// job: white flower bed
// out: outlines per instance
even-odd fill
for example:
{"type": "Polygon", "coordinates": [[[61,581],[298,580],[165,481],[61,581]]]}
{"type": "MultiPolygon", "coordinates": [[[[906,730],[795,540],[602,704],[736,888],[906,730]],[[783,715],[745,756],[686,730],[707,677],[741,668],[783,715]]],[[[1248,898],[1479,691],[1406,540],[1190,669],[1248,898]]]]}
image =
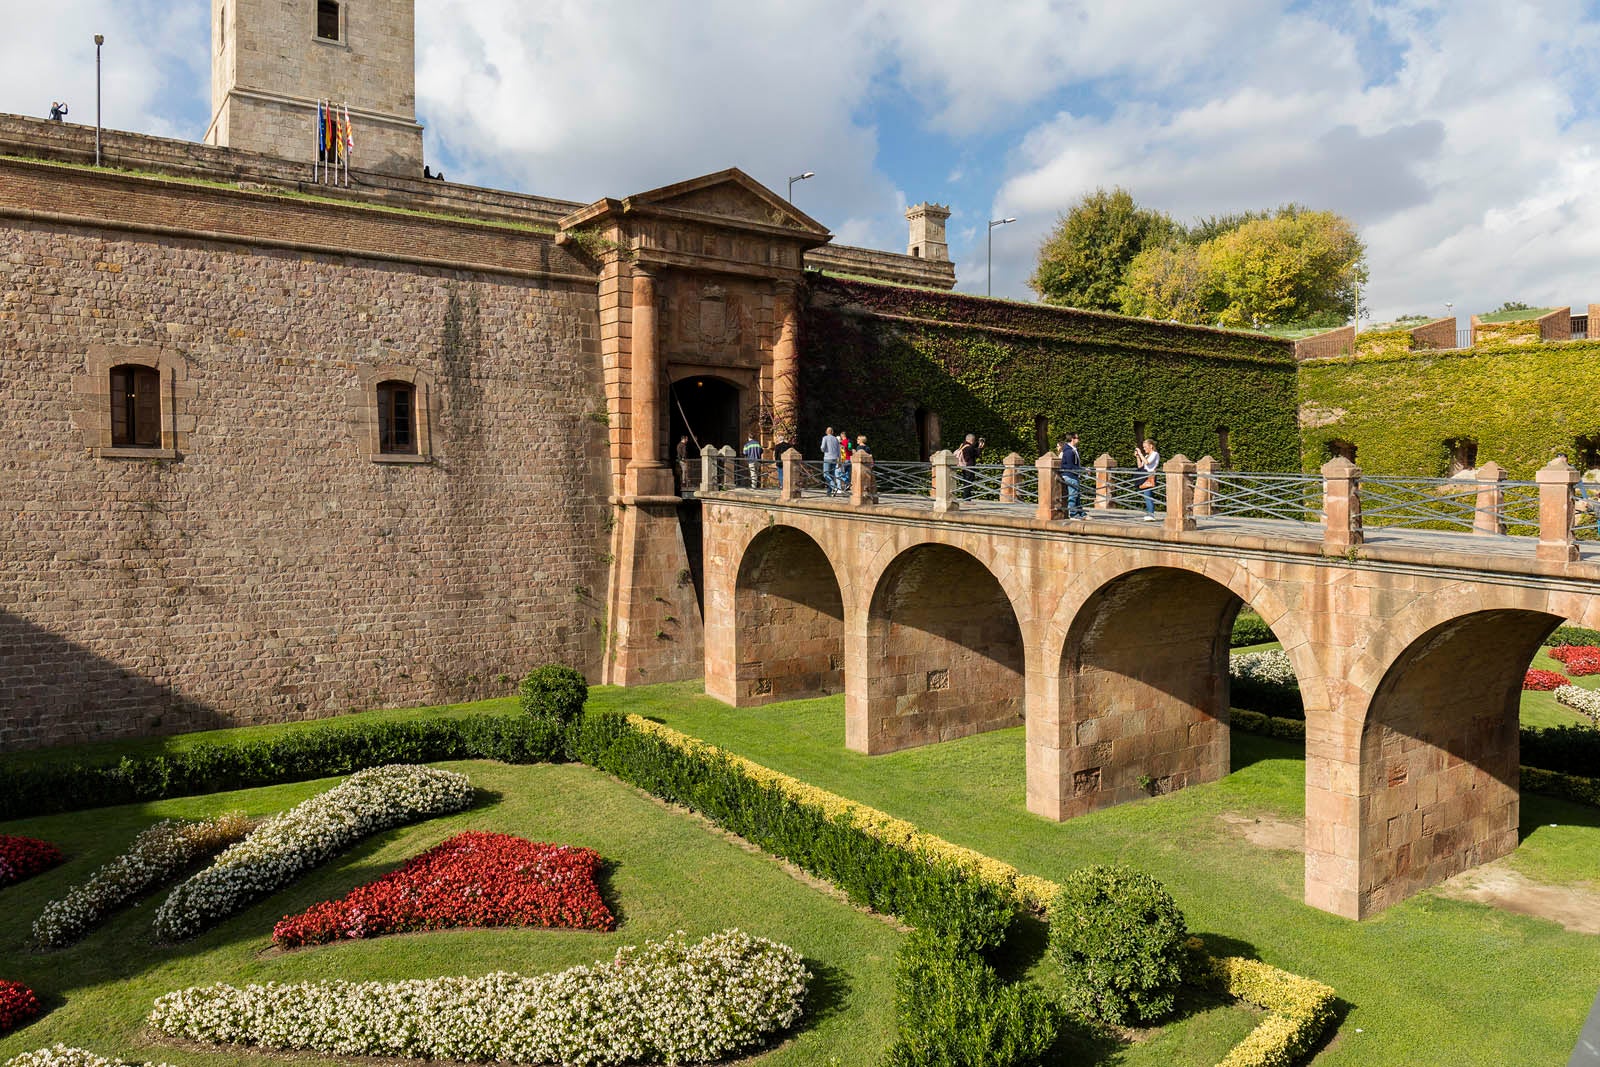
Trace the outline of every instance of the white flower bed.
{"type": "Polygon", "coordinates": [[[1562,685],[1554,691],[1555,700],[1591,720],[1595,725],[1600,726],[1600,692],[1573,685],[1562,685]]]}
{"type": "Polygon", "coordinates": [[[1272,685],[1293,687],[1298,683],[1289,657],[1282,649],[1269,650],[1232,656],[1230,660],[1230,674],[1236,678],[1272,685]]]}
{"type": "Polygon", "coordinates": [[[293,881],[299,874],[332,858],[366,836],[401,825],[465,809],[473,800],[473,787],[464,775],[421,766],[393,765],[359,771],[338,786],[266,821],[246,838],[224,851],[211,865],[176,887],[156,912],[154,928],[159,939],[174,941],[191,937],[293,881]]]}
{"type": "Polygon", "coordinates": [[[345,1056],[387,1056],[535,1064],[606,1065],[636,1062],[674,1064],[711,1062],[748,1050],[798,1020],[810,975],[798,953],[784,945],[731,929],[688,945],[682,935],[619,950],[614,959],[532,978],[510,973],[391,982],[342,982],[196,987],[159,997],[148,1021],[155,1029],[180,1038],[345,1056]]]}
{"type": "Polygon", "coordinates": [[[84,1049],[58,1044],[52,1047],[21,1054],[6,1062],[5,1067],[172,1067],[166,1063],[141,1065],[103,1057],[84,1049]]]}
{"type": "Polygon", "coordinates": [[[49,903],[31,927],[37,945],[57,949],[74,943],[105,920],[116,908],[143,893],[171,881],[186,868],[245,836],[251,824],[242,813],[229,813],[207,821],[162,820],[140,834],[124,852],[95,871],[87,881],[70,889],[63,897],[49,903]]]}

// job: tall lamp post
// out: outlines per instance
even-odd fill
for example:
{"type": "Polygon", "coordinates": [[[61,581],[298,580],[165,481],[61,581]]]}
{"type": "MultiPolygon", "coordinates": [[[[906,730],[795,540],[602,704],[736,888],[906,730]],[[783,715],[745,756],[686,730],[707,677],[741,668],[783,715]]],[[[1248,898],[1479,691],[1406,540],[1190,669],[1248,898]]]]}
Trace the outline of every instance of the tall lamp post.
{"type": "Polygon", "coordinates": [[[995,227],[1016,222],[1018,220],[1013,217],[1008,217],[996,220],[989,220],[988,225],[988,233],[987,274],[986,295],[992,296],[992,232],[995,227]]]}
{"type": "Polygon", "coordinates": [[[102,128],[101,109],[101,51],[105,37],[101,34],[94,34],[94,40],[96,47],[96,125],[95,148],[95,164],[98,168],[102,162],[101,147],[101,132],[102,128]]]}
{"type": "Polygon", "coordinates": [[[799,175],[789,177],[787,195],[788,201],[792,203],[793,199],[793,187],[796,182],[809,179],[815,176],[814,172],[807,171],[799,175]]]}

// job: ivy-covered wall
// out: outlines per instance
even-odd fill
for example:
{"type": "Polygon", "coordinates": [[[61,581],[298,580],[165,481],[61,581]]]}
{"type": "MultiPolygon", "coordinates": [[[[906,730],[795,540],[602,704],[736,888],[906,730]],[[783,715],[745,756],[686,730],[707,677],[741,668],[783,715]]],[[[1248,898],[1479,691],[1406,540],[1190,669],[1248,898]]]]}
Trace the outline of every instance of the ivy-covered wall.
{"type": "Polygon", "coordinates": [[[1508,344],[1448,352],[1400,352],[1308,361],[1300,367],[1305,470],[1314,470],[1330,457],[1329,441],[1352,442],[1357,448],[1357,463],[1364,472],[1431,477],[1445,475],[1450,461],[1449,440],[1465,437],[1476,441],[1478,462],[1496,461],[1515,479],[1528,479],[1560,449],[1576,464],[1583,461],[1581,439],[1600,434],[1600,342],[1580,342],[1508,344]]]}
{"type": "Polygon", "coordinates": [[[1109,451],[1121,466],[1133,465],[1134,421],[1142,421],[1164,457],[1217,455],[1219,426],[1228,428],[1232,467],[1251,470],[1294,470],[1300,462],[1296,419],[1296,368],[1290,342],[1256,335],[813,276],[802,310],[800,448],[811,459],[826,426],[866,435],[878,460],[919,459],[918,410],[937,413],[943,447],[954,448],[969,431],[988,438],[984,461],[997,462],[1012,451],[1036,459],[1036,418],[1045,416],[1051,445],[1068,429],[1079,431],[1085,462],[1109,451]]]}

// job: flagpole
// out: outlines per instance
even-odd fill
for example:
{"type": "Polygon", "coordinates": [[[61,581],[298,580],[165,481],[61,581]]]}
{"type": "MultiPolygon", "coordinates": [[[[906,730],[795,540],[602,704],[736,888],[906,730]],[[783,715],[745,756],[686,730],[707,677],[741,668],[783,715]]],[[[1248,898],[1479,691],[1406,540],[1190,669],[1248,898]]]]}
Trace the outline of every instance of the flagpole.
{"type": "MultiPolygon", "coordinates": [[[[313,183],[316,184],[319,180],[319,165],[318,136],[314,127],[313,144],[313,183]]],[[[320,126],[320,109],[321,105],[319,101],[317,105],[317,110],[320,126]]]]}

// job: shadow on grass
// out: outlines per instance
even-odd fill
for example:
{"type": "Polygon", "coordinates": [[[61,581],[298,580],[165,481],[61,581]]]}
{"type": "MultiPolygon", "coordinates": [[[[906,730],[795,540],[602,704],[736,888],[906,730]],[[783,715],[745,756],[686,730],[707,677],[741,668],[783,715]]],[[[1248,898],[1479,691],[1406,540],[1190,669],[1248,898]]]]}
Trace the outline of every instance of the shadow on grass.
{"type": "Polygon", "coordinates": [[[621,866],[619,861],[611,858],[604,858],[596,875],[596,887],[603,903],[611,913],[615,921],[615,929],[622,930],[627,920],[627,913],[620,896],[615,889],[613,881],[616,872],[621,866]]]}
{"type": "Polygon", "coordinates": [[[843,969],[811,959],[805,959],[805,963],[813,976],[807,990],[804,1012],[805,1026],[810,1028],[834,1016],[844,1013],[848,1007],[850,988],[843,969]]]}
{"type": "Polygon", "coordinates": [[[1259,762],[1279,759],[1301,761],[1305,760],[1305,750],[1303,742],[1286,741],[1233,729],[1230,733],[1231,761],[1231,771],[1239,771],[1259,762]]]}
{"type": "Polygon", "coordinates": [[[1240,957],[1248,959],[1260,959],[1257,951],[1251,943],[1221,934],[1209,932],[1190,931],[1191,935],[1198,938],[1204,943],[1206,952],[1213,957],[1240,957]]]}
{"type": "Polygon", "coordinates": [[[988,957],[988,961],[1002,980],[1009,983],[1022,980],[1028,971],[1044,957],[1048,949],[1048,925],[1042,918],[1029,914],[1023,914],[1016,918],[1003,945],[988,957]]]}
{"type": "Polygon", "coordinates": [[[1538,829],[1553,824],[1561,826],[1600,827],[1600,809],[1556,798],[1523,792],[1521,796],[1518,835],[1519,844],[1538,829]]]}

